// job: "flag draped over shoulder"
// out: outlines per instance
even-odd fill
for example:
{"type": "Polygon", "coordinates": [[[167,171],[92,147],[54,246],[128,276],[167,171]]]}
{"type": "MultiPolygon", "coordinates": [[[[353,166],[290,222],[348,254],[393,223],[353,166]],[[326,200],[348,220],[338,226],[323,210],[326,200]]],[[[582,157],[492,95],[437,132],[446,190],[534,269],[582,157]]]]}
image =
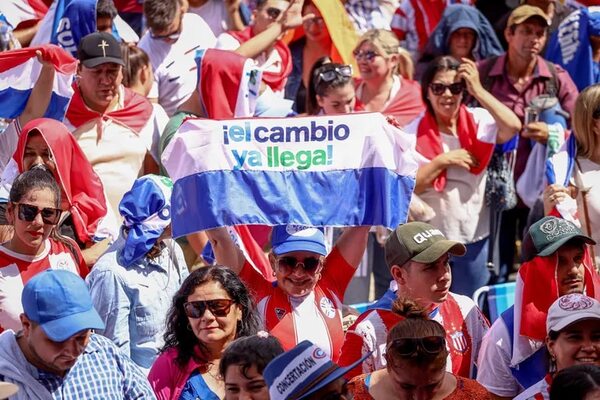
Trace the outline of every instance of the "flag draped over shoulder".
{"type": "Polygon", "coordinates": [[[414,155],[414,137],[410,136],[388,123],[385,117],[378,113],[361,113],[339,116],[322,116],[287,119],[250,119],[220,120],[190,119],[185,122],[164,152],[162,161],[175,184],[173,195],[173,234],[179,236],[210,228],[243,224],[277,225],[291,223],[313,226],[342,226],[379,225],[394,227],[405,221],[415,180],[417,165],[414,155]]]}
{"type": "Polygon", "coordinates": [[[73,93],[71,86],[72,81],[77,69],[77,61],[62,49],[54,45],[45,45],[45,46],[20,49],[0,53],[0,117],[11,119],[20,115],[24,110],[32,90],[39,76],[42,66],[36,56],[37,49],[43,53],[43,57],[52,63],[56,72],[50,103],[44,116],[62,121],[73,93]]]}
{"type": "Polygon", "coordinates": [[[0,6],[0,13],[4,14],[8,22],[15,28],[22,22],[33,20],[39,20],[44,17],[44,16],[48,10],[48,6],[41,0],[2,0],[0,6]]]}

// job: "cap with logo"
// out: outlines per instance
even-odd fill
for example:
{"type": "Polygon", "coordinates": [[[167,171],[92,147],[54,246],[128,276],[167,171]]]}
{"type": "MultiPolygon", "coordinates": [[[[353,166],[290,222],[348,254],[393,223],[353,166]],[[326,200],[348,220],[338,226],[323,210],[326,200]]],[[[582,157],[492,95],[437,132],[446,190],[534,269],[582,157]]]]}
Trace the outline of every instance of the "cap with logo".
{"type": "Polygon", "coordinates": [[[269,387],[270,400],[296,400],[305,399],[330,383],[343,376],[358,365],[372,353],[368,353],[349,366],[341,367],[334,363],[324,351],[310,341],[306,340],[299,343],[295,347],[271,360],[263,372],[263,376],[269,387]]]}
{"type": "Polygon", "coordinates": [[[105,32],[94,32],[83,37],[80,41],[78,49],[78,58],[85,67],[92,68],[105,63],[115,63],[124,66],[125,64],[122,55],[120,45],[116,38],[112,34],[105,32]]]}
{"type": "Polygon", "coordinates": [[[583,320],[587,320],[591,319],[596,320],[600,323],[600,302],[594,298],[575,293],[566,295],[559,298],[553,303],[549,309],[547,318],[546,329],[548,334],[550,331],[559,332],[572,324],[583,320]]]}
{"type": "Polygon", "coordinates": [[[513,10],[509,17],[508,21],[506,26],[509,27],[520,24],[531,18],[537,18],[543,20],[546,25],[550,27],[550,20],[547,14],[540,8],[535,6],[527,5],[521,5],[513,10]]]}
{"type": "Polygon", "coordinates": [[[463,256],[466,252],[466,247],[461,243],[456,241],[448,240],[439,229],[435,228],[429,224],[422,222],[411,222],[399,226],[394,230],[385,243],[385,256],[388,266],[397,265],[401,266],[405,264],[409,261],[413,261],[427,264],[435,261],[445,254],[449,253],[456,256],[463,256]]]}
{"type": "Polygon", "coordinates": [[[28,319],[40,325],[43,330],[50,340],[57,342],[65,341],[79,332],[89,329],[104,329],[105,325],[93,306],[91,297],[86,284],[79,276],[69,271],[49,269],[34,276],[24,287],[21,298],[24,312],[28,319]]]}
{"type": "Polygon", "coordinates": [[[552,254],[569,241],[573,239],[580,239],[588,244],[595,245],[596,243],[593,239],[587,236],[573,223],[565,219],[552,216],[547,216],[531,225],[523,240],[523,254],[526,261],[531,259],[536,256],[547,256],[552,254]]]}
{"type": "Polygon", "coordinates": [[[299,225],[293,225],[281,225],[273,227],[271,239],[273,253],[277,256],[287,253],[297,251],[304,251],[313,252],[325,256],[327,253],[323,231],[321,229],[299,225]]]}

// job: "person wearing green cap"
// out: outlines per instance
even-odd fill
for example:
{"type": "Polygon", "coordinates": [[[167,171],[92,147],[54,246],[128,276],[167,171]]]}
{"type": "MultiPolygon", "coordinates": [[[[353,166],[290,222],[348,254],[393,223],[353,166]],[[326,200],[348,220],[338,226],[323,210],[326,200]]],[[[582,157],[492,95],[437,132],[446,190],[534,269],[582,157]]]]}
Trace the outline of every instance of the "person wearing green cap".
{"type": "Polygon", "coordinates": [[[547,334],[545,323],[548,311],[553,302],[561,296],[574,293],[585,293],[588,297],[600,298],[600,277],[592,266],[588,245],[594,245],[595,241],[585,235],[574,223],[550,215],[532,224],[524,239],[522,249],[525,261],[519,270],[515,292],[515,304],[504,312],[493,324],[483,341],[479,355],[477,380],[497,399],[510,399],[542,379],[547,372],[548,356],[542,345],[547,334]]]}
{"type": "MultiPolygon", "coordinates": [[[[461,256],[465,254],[466,248],[462,243],[446,239],[440,230],[424,222],[411,222],[397,227],[385,243],[385,256],[393,278],[398,287],[396,296],[411,299],[429,312],[430,318],[440,323],[445,328],[449,354],[447,370],[461,377],[473,377],[475,373],[474,366],[482,339],[488,329],[489,324],[473,301],[466,296],[449,292],[452,278],[449,262],[450,255],[461,256]]],[[[347,378],[386,367],[385,353],[387,332],[403,318],[394,313],[388,308],[374,308],[362,314],[347,331],[339,362],[344,367],[369,352],[373,352],[362,364],[352,369],[347,378]]]]}

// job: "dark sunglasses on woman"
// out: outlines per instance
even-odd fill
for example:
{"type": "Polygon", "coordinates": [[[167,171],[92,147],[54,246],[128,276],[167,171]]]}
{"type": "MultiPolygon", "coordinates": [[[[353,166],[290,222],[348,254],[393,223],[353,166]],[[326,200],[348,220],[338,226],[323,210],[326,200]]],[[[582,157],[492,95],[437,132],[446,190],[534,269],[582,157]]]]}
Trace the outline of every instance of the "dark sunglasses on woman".
{"type": "Polygon", "coordinates": [[[390,350],[394,353],[401,356],[408,356],[416,353],[420,349],[425,352],[431,354],[437,354],[446,348],[445,338],[438,336],[427,336],[429,337],[415,338],[398,338],[389,343],[387,347],[388,353],[390,350]]]}
{"type": "Polygon", "coordinates": [[[352,52],[357,61],[365,60],[369,62],[370,62],[376,57],[379,55],[377,52],[370,50],[364,51],[360,51],[356,50],[352,52]]]}
{"type": "Polygon", "coordinates": [[[464,81],[459,81],[461,82],[457,82],[447,85],[440,83],[431,83],[429,86],[431,90],[434,95],[439,96],[445,93],[446,89],[449,89],[452,95],[457,95],[463,92],[466,87],[464,81]]]}
{"type": "Polygon", "coordinates": [[[184,310],[186,314],[189,318],[201,318],[208,308],[215,317],[223,317],[228,315],[231,307],[235,300],[229,299],[214,299],[216,300],[197,301],[193,301],[184,303],[184,310]]]}
{"type": "Polygon", "coordinates": [[[18,218],[23,221],[32,222],[36,218],[38,214],[41,214],[43,222],[50,225],[55,225],[59,222],[61,213],[61,209],[47,207],[45,208],[38,208],[37,206],[21,203],[13,203],[17,205],[18,213],[18,218]]]}
{"type": "Polygon", "coordinates": [[[287,257],[282,257],[277,260],[279,267],[284,273],[291,272],[300,266],[305,272],[310,273],[314,273],[320,264],[320,258],[316,257],[307,257],[302,260],[289,256],[285,256],[287,257]]]}

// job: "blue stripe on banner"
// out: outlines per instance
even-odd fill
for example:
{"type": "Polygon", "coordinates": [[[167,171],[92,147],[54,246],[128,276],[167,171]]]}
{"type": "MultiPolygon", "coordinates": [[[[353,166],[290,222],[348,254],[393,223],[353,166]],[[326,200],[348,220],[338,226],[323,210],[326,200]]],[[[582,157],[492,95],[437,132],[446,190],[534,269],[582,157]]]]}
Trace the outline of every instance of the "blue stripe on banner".
{"type": "MultiPolygon", "coordinates": [[[[0,102],[3,106],[0,110],[0,118],[12,119],[17,117],[22,114],[26,105],[32,90],[20,90],[12,88],[7,88],[0,91],[0,102]]],[[[61,96],[53,92],[51,96],[51,100],[44,117],[51,118],[62,121],[71,98],[61,96]]]]}
{"type": "Polygon", "coordinates": [[[343,226],[380,225],[394,228],[407,219],[409,205],[415,181],[413,177],[400,176],[385,168],[365,168],[358,170],[349,169],[320,172],[292,171],[212,171],[188,176],[175,182],[172,198],[172,216],[174,237],[178,237],[195,232],[220,226],[247,224],[277,225],[291,223],[316,226],[343,226]]]}

